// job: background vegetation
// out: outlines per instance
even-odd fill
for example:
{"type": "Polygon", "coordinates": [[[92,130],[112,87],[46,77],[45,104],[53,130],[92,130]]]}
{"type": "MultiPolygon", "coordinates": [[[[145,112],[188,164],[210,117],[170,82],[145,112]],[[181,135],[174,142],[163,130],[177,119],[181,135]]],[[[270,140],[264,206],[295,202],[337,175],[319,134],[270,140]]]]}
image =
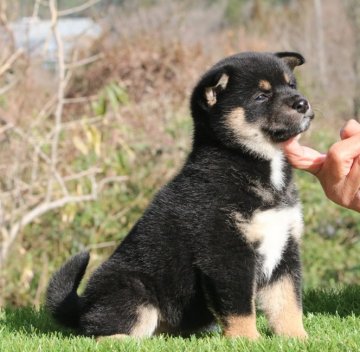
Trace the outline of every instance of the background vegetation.
{"type": "MultiPolygon", "coordinates": [[[[59,66],[50,71],[42,60],[23,50],[5,69],[1,69],[17,50],[8,36],[1,35],[0,76],[0,89],[0,237],[4,248],[11,226],[46,199],[48,179],[54,176],[47,167],[54,166],[71,194],[79,198],[90,193],[95,182],[101,189],[93,200],[68,203],[35,218],[18,232],[2,263],[0,277],[0,306],[41,305],[49,277],[69,256],[86,248],[91,250],[91,270],[110,254],[142,213],[156,191],[174,175],[181,165],[191,144],[191,120],[188,107],[189,94],[197,79],[206,69],[223,56],[246,50],[274,51],[293,50],[304,54],[308,63],[297,70],[300,88],[312,103],[317,113],[312,129],[302,138],[304,142],[324,151],[338,138],[338,130],[348,118],[359,118],[359,6],[357,1],[276,0],[270,1],[253,0],[153,1],[98,1],[75,16],[91,16],[103,29],[101,37],[84,46],[85,38],[80,38],[70,57],[66,59],[66,87],[59,99],[59,66]],[[60,98],[62,109],[56,163],[52,164],[52,143],[56,134],[54,122],[58,112],[60,98]]],[[[360,218],[358,214],[338,207],[326,199],[313,176],[298,171],[296,175],[304,207],[305,233],[303,242],[304,284],[306,289],[359,283],[360,218]]],[[[23,16],[33,16],[34,4],[39,3],[38,15],[45,20],[52,14],[46,1],[2,1],[0,9],[0,22],[2,33],[8,33],[9,24],[23,16]]],[[[59,10],[80,6],[82,1],[58,1],[59,10]]],[[[61,183],[53,181],[51,195],[54,200],[61,196],[61,183]]]]}

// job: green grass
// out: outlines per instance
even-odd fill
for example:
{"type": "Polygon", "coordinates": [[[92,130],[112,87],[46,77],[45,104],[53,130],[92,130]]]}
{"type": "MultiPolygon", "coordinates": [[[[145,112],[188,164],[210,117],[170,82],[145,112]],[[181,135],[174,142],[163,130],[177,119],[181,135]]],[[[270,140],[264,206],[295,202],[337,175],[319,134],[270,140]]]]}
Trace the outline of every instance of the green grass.
{"type": "Polygon", "coordinates": [[[307,290],[304,295],[304,322],[310,338],[305,342],[277,337],[272,335],[263,316],[259,314],[258,323],[258,328],[262,335],[261,339],[255,343],[242,339],[229,339],[222,337],[218,331],[188,338],[178,338],[163,336],[140,340],[136,340],[131,338],[120,341],[110,339],[99,342],[92,338],[77,336],[56,326],[44,310],[39,311],[31,308],[11,308],[0,311],[0,351],[19,351],[23,352],[32,351],[123,351],[188,351],[285,351],[360,351],[360,286],[350,286],[341,289],[321,290],[307,290]]]}

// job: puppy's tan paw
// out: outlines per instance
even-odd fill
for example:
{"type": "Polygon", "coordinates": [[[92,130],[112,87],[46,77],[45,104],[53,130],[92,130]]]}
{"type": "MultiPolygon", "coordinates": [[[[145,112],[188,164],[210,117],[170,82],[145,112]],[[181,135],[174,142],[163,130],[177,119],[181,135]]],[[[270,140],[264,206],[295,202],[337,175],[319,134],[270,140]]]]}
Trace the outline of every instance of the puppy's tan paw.
{"type": "Polygon", "coordinates": [[[306,331],[303,329],[297,329],[299,330],[285,331],[280,331],[276,333],[280,336],[281,336],[289,338],[294,338],[302,340],[304,340],[308,339],[308,335],[306,331]]]}
{"type": "Polygon", "coordinates": [[[233,338],[242,337],[246,338],[250,340],[257,340],[261,336],[257,330],[256,325],[256,318],[254,314],[249,316],[235,316],[227,318],[226,327],[224,330],[224,336],[233,338]]]}

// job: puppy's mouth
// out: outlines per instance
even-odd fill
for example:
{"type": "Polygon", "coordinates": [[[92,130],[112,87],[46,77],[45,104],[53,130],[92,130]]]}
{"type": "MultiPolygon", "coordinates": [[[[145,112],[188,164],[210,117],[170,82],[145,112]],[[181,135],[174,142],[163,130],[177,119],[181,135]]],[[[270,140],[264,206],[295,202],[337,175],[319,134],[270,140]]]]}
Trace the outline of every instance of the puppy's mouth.
{"type": "Polygon", "coordinates": [[[263,130],[270,138],[274,143],[281,143],[286,141],[304,132],[310,127],[311,121],[314,117],[314,113],[312,111],[308,111],[307,113],[303,115],[299,123],[295,123],[285,126],[285,125],[281,127],[271,128],[271,126],[263,128],[263,130]]]}

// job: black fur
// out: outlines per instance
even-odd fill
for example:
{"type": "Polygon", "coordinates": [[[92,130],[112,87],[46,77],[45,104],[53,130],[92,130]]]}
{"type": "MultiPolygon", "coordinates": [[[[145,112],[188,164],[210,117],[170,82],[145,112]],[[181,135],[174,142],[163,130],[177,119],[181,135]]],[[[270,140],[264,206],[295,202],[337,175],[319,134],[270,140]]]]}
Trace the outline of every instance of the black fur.
{"type": "Polygon", "coordinates": [[[47,307],[52,311],[54,318],[64,325],[74,328],[78,328],[79,324],[80,309],[79,298],[76,291],[84,275],[90,258],[88,252],[83,252],[73,257],[57,272],[53,276],[49,284],[47,292],[47,307]]]}
{"type": "Polygon", "coordinates": [[[135,325],[139,323],[139,307],[156,307],[159,321],[169,332],[189,333],[205,327],[216,320],[226,323],[226,316],[251,314],[254,287],[260,289],[286,275],[292,277],[299,305],[301,307],[301,274],[298,243],[293,237],[290,228],[281,259],[268,278],[263,275],[264,257],[258,252],[262,242],[251,242],[234,220],[234,214],[240,214],[244,222],[250,226],[255,213],[272,209],[286,209],[298,205],[297,193],[292,181],[291,168],[285,159],[281,167],[282,179],[277,186],[272,180],[272,159],[264,151],[256,149],[261,145],[242,135],[248,133],[235,127],[228,119],[229,114],[240,107],[244,113],[244,129],[252,128],[271,148],[281,151],[279,143],[305,130],[313,116],[310,107],[304,114],[296,111],[302,96],[298,93],[292,69],[305,61],[298,53],[243,53],[222,60],[205,74],[194,89],[191,99],[191,109],[194,122],[194,137],[192,150],[179,174],[159,191],[148,208],[110,258],[93,273],[81,297],[75,294],[88,262],[88,254],[82,253],[69,260],[51,280],[47,294],[47,306],[59,322],[76,329],[82,334],[100,336],[116,334],[132,334],[135,325]],[[259,88],[261,79],[271,84],[271,89],[259,88]]]}

